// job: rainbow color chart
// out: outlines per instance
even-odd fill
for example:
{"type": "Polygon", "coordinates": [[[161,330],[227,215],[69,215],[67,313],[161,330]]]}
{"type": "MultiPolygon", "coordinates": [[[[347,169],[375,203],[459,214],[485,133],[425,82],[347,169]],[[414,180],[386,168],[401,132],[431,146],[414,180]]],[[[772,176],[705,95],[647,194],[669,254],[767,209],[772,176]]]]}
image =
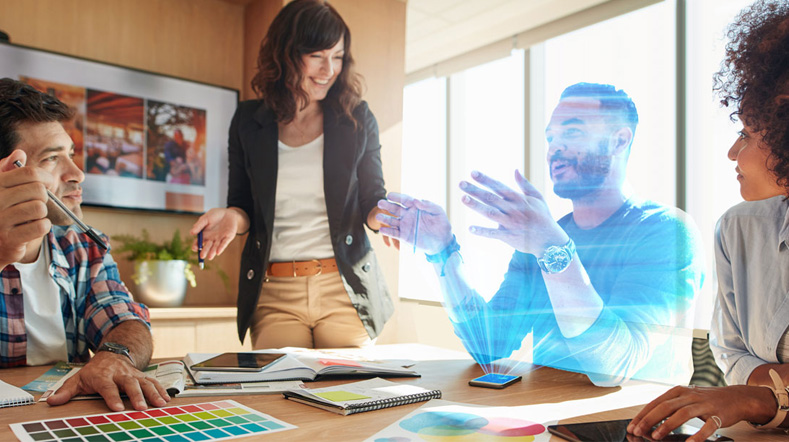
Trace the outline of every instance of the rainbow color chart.
{"type": "Polygon", "coordinates": [[[282,431],[297,427],[256,411],[231,400],[160,408],[154,408],[143,411],[131,411],[20,423],[9,425],[20,441],[112,442],[133,441],[156,442],[182,442],[215,441],[282,431]]]}
{"type": "MultiPolygon", "coordinates": [[[[416,435],[421,439],[432,442],[470,441],[507,442],[534,442],[537,435],[543,434],[546,430],[545,426],[528,420],[503,417],[494,417],[488,418],[475,414],[450,411],[427,411],[410,417],[400,422],[400,427],[416,435]]],[[[392,442],[392,439],[381,439],[381,441],[392,442]]]]}
{"type": "Polygon", "coordinates": [[[546,442],[551,438],[547,430],[547,424],[556,422],[538,411],[546,406],[540,404],[537,408],[523,407],[488,407],[433,399],[421,407],[367,439],[366,442],[546,442]]]}

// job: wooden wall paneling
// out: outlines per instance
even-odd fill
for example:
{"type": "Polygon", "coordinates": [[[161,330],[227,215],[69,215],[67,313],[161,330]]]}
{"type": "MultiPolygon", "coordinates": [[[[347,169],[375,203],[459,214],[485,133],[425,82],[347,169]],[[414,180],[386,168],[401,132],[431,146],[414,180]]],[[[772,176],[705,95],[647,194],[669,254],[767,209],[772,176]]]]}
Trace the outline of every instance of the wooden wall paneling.
{"type": "Polygon", "coordinates": [[[244,33],[243,38],[244,42],[243,67],[243,83],[242,96],[244,100],[257,98],[251,86],[251,81],[257,71],[257,60],[261,43],[271,23],[276,15],[286,2],[285,0],[251,0],[246,6],[244,14],[244,33]]]}

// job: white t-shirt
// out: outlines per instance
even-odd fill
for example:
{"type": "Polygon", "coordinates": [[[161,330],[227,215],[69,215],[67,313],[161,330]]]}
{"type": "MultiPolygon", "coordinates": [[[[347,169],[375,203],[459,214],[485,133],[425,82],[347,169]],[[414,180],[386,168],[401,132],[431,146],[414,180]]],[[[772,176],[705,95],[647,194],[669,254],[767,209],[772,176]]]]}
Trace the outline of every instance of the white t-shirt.
{"type": "Polygon", "coordinates": [[[36,262],[25,264],[15,263],[14,267],[19,271],[23,297],[25,329],[27,337],[26,361],[28,365],[41,365],[68,360],[67,345],[61,305],[60,290],[48,271],[51,261],[48,244],[45,238],[36,262]]]}
{"type": "Polygon", "coordinates": [[[278,170],[272,242],[270,257],[270,262],[299,261],[334,257],[324,193],[323,153],[324,149],[324,138],[322,134],[314,140],[299,147],[286,146],[282,141],[278,141],[278,170]]]}

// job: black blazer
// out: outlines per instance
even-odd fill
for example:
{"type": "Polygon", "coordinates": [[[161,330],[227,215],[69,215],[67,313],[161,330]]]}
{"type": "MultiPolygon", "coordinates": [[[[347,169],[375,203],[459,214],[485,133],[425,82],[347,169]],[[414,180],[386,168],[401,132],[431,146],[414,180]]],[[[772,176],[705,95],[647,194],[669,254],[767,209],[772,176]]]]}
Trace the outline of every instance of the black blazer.
{"type": "MultiPolygon", "coordinates": [[[[324,105],[324,191],[332,244],[339,271],[351,301],[371,338],[377,337],[393,311],[393,305],[378,262],[364,230],[367,215],[386,194],[382,172],[378,126],[366,103],[362,102],[353,112],[360,126],[355,130],[352,121],[324,105]]],[[[248,100],[240,103],[231,123],[229,134],[229,173],[228,206],[237,207],[245,211],[250,221],[249,235],[242,253],[237,306],[237,321],[239,337],[242,343],[256,308],[270,254],[275,203],[278,165],[278,127],[274,113],[260,100],[248,100]]]]}

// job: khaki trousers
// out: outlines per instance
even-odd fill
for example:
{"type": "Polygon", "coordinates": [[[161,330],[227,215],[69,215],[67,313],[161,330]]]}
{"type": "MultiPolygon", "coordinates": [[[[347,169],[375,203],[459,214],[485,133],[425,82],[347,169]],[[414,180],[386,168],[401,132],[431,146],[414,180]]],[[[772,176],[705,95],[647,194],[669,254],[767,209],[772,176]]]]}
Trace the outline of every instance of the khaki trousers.
{"type": "Polygon", "coordinates": [[[270,277],[263,284],[251,327],[252,344],[254,349],[287,347],[324,348],[359,347],[372,344],[371,340],[350,300],[339,272],[299,277],[270,277]]]}

